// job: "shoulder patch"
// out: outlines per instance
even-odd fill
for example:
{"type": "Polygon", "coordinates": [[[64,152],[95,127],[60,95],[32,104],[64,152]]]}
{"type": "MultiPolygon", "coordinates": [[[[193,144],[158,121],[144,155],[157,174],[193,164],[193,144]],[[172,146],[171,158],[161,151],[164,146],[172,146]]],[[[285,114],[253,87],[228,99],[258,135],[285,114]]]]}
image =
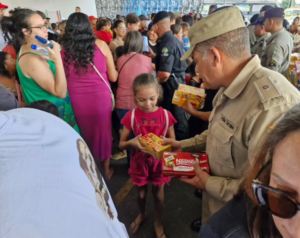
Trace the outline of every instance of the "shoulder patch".
{"type": "Polygon", "coordinates": [[[268,66],[272,66],[275,67],[276,66],[276,62],[273,60],[271,60],[268,64],[268,66]]]}
{"type": "Polygon", "coordinates": [[[162,56],[168,56],[169,52],[169,49],[166,47],[165,46],[162,50],[162,56]]]}
{"type": "Polygon", "coordinates": [[[272,56],[276,56],[278,53],[277,49],[276,51],[275,49],[272,54],[272,56]]]}
{"type": "Polygon", "coordinates": [[[282,96],[282,94],[275,84],[271,79],[269,75],[268,77],[264,77],[254,82],[254,86],[255,86],[258,93],[260,97],[261,101],[261,102],[265,102],[273,98],[282,96]]]}

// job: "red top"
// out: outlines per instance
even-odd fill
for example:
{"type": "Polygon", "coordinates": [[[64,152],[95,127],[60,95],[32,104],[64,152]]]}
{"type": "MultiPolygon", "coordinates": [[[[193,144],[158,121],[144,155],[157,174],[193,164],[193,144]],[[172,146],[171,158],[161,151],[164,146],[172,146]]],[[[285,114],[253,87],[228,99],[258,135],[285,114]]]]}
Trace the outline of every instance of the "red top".
{"type": "MultiPolygon", "coordinates": [[[[162,107],[159,107],[157,111],[148,113],[141,111],[139,108],[135,109],[134,123],[133,124],[135,137],[136,136],[140,134],[145,135],[151,133],[152,133],[158,136],[164,136],[166,129],[166,118],[164,110],[162,107]]],[[[121,122],[129,131],[132,131],[131,124],[131,119],[132,111],[129,111],[124,117],[121,122]]],[[[167,111],[169,119],[169,127],[173,126],[177,122],[170,112],[168,111],[167,111]]]]}
{"type": "Polygon", "coordinates": [[[97,31],[96,33],[96,37],[99,39],[104,41],[109,44],[110,43],[111,43],[113,37],[112,36],[110,32],[102,31],[97,31]]]}
{"type": "Polygon", "coordinates": [[[11,57],[15,60],[17,60],[17,53],[14,47],[12,46],[14,45],[7,45],[3,48],[3,52],[6,52],[11,55],[11,57]]]}

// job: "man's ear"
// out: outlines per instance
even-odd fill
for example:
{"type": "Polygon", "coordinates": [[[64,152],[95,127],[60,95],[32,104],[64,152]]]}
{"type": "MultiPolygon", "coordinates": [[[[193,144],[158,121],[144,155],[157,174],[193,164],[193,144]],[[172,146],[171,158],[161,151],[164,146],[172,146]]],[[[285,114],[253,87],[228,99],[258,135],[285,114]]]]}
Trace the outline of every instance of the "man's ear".
{"type": "Polygon", "coordinates": [[[23,27],[22,31],[24,35],[28,36],[30,34],[28,29],[24,28],[23,27]]]}
{"type": "Polygon", "coordinates": [[[221,63],[222,59],[220,52],[220,50],[214,47],[211,47],[210,50],[210,52],[212,56],[213,61],[213,65],[216,66],[221,63]]]}

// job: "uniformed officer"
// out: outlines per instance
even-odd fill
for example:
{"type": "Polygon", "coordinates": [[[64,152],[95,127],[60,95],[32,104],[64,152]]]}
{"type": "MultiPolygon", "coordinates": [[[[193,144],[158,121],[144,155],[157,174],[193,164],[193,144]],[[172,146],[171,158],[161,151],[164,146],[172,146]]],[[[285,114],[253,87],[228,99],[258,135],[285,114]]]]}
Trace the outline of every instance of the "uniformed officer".
{"type": "Polygon", "coordinates": [[[179,140],[188,138],[188,127],[186,118],[184,110],[176,105],[172,104],[172,100],[174,92],[178,89],[179,84],[185,84],[185,70],[187,69],[187,65],[185,61],[180,60],[184,53],[183,51],[183,47],[179,41],[175,38],[170,29],[170,21],[169,12],[161,11],[156,14],[153,20],[153,24],[152,29],[155,31],[159,38],[158,41],[158,48],[155,60],[158,81],[160,82],[164,90],[163,100],[162,107],[170,111],[177,121],[177,122],[174,126],[176,138],[181,139],[179,140]]]}
{"type": "Polygon", "coordinates": [[[209,120],[209,129],[196,137],[187,140],[177,141],[165,138],[164,143],[171,144],[174,151],[197,152],[206,151],[209,159],[210,174],[200,169],[199,165],[195,165],[196,175],[193,179],[184,179],[184,181],[193,185],[199,189],[203,190],[202,211],[202,222],[206,222],[209,217],[220,209],[236,193],[246,168],[250,166],[260,141],[280,117],[288,110],[300,101],[300,92],[280,74],[262,67],[258,55],[252,56],[250,52],[248,31],[245,26],[239,8],[233,7],[217,9],[212,15],[208,16],[192,26],[189,32],[191,47],[182,58],[183,61],[192,54],[198,69],[199,76],[208,88],[215,89],[220,88],[213,102],[213,108],[209,120]]]}
{"type": "Polygon", "coordinates": [[[255,45],[257,41],[257,37],[254,32],[255,24],[259,17],[259,14],[256,14],[251,17],[250,22],[251,24],[247,26],[248,30],[249,30],[250,46],[253,47],[255,45]]]}
{"type": "Polygon", "coordinates": [[[284,8],[273,8],[265,12],[264,17],[264,21],[265,31],[272,33],[271,37],[267,41],[267,45],[261,59],[261,64],[265,67],[278,72],[286,76],[287,71],[289,67],[293,45],[293,41],[291,37],[288,32],[284,29],[283,25],[284,15],[284,8]]]}
{"type": "Polygon", "coordinates": [[[260,18],[255,22],[254,26],[255,24],[254,32],[256,36],[258,39],[254,46],[252,47],[251,48],[251,52],[252,54],[256,54],[261,58],[263,53],[265,49],[267,44],[267,40],[271,35],[271,33],[265,31],[264,22],[264,18],[260,18]]]}

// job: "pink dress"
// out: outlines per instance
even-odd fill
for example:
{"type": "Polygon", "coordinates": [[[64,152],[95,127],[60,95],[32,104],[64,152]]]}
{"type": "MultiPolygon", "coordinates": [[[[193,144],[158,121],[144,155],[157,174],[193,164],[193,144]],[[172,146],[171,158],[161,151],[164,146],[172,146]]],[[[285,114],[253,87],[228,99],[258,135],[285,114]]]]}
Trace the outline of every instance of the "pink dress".
{"type": "MultiPolygon", "coordinates": [[[[96,161],[103,161],[111,157],[112,145],[111,118],[111,107],[112,107],[110,91],[106,85],[92,67],[89,65],[87,73],[80,75],[76,75],[76,70],[73,65],[70,65],[70,72],[67,76],[67,85],[74,113],[81,135],[86,142],[96,161]]],[[[108,84],[107,73],[106,58],[98,47],[95,44],[94,60],[94,64],[108,84]]],[[[62,57],[64,60],[64,50],[61,51],[62,57]]]]}
{"type": "MultiPolygon", "coordinates": [[[[121,122],[128,130],[132,131],[131,124],[132,126],[132,120],[133,118],[133,129],[135,136],[140,135],[145,135],[149,133],[152,133],[158,136],[164,136],[168,128],[174,125],[177,122],[169,111],[167,111],[168,117],[167,119],[163,108],[159,107],[157,111],[149,113],[145,113],[138,108],[134,110],[134,117],[132,118],[133,111],[128,112],[122,120],[121,122]]],[[[132,183],[138,186],[144,186],[149,182],[155,185],[161,185],[170,181],[171,178],[163,177],[162,172],[163,164],[162,166],[162,161],[155,158],[150,155],[140,151],[134,148],[131,154],[131,163],[129,172],[131,176],[132,183]]]]}

